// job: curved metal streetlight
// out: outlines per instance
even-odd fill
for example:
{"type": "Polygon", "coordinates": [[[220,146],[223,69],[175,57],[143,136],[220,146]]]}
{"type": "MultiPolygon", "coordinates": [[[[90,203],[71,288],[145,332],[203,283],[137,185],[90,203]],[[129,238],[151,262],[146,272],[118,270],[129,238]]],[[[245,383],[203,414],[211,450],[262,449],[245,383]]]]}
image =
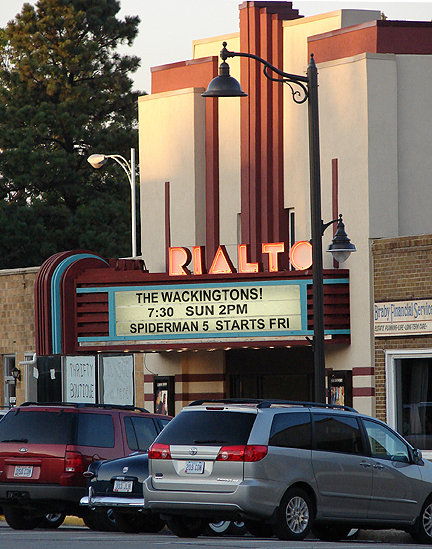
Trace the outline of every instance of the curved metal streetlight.
{"type": "Polygon", "coordinates": [[[355,249],[355,245],[351,244],[344,230],[342,218],[324,224],[321,218],[321,196],[318,97],[318,83],[317,70],[313,55],[311,54],[306,76],[296,75],[282,71],[255,54],[239,52],[231,52],[226,49],[227,43],[223,42],[223,47],[220,53],[222,61],[219,67],[219,74],[210,83],[203,97],[243,97],[248,95],[241,89],[240,83],[229,74],[229,66],[226,62],[227,58],[242,57],[253,59],[264,65],[263,73],[269,80],[288,85],[291,91],[293,101],[298,104],[308,101],[309,149],[310,182],[312,261],[314,324],[313,348],[314,352],[314,380],[315,400],[322,403],[326,402],[325,375],[324,330],[323,262],[322,251],[322,238],[325,228],[338,221],[338,229],[332,243],[327,251],[331,252],[339,262],[344,261],[355,249]],[[339,229],[343,230],[345,241],[340,233],[336,239],[339,229]]]}
{"type": "Polygon", "coordinates": [[[131,147],[131,155],[130,164],[122,155],[115,155],[93,154],[89,156],[87,160],[93,168],[98,169],[102,167],[110,159],[112,159],[120,165],[127,175],[130,184],[131,192],[131,231],[132,257],[137,257],[136,234],[136,202],[135,175],[136,171],[135,166],[135,149],[131,147]]]}

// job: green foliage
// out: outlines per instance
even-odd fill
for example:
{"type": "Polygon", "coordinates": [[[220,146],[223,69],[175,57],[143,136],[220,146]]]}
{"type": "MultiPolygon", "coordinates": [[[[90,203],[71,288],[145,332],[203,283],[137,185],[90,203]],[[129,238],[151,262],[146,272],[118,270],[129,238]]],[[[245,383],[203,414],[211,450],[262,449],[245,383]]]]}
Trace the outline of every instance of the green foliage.
{"type": "Polygon", "coordinates": [[[21,13],[0,32],[0,222],[4,255],[0,259],[2,267],[38,265],[54,252],[85,247],[106,256],[130,254],[130,188],[126,176],[120,167],[110,165],[95,173],[86,160],[91,153],[120,154],[128,158],[130,149],[137,144],[137,99],[140,92],[132,92],[132,81],[129,75],[138,68],[139,58],[131,56],[122,56],[115,50],[122,42],[131,45],[136,35],[139,21],[138,17],[115,18],[121,6],[117,0],[39,0],[35,6],[24,4],[21,13]],[[5,242],[7,236],[14,245],[5,242]]]}

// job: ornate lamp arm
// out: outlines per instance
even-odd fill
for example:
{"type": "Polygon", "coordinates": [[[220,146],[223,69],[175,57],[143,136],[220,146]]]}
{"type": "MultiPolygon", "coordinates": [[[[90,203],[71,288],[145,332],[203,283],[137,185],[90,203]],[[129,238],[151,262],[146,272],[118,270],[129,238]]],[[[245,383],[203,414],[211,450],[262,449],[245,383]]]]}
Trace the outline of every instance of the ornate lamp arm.
{"type": "MultiPolygon", "coordinates": [[[[223,42],[223,48],[220,53],[221,59],[225,62],[227,58],[242,57],[254,59],[264,65],[263,72],[267,79],[275,82],[279,82],[283,84],[287,84],[291,90],[294,102],[300,104],[305,102],[309,96],[308,86],[307,85],[309,81],[306,76],[296,75],[284,72],[257,55],[249,53],[233,52],[226,49],[227,42],[223,42]],[[274,78],[268,71],[274,72],[282,78],[274,78]],[[292,84],[297,85],[301,90],[295,90],[292,84]]],[[[311,58],[311,63],[314,62],[312,53],[311,58]]]]}

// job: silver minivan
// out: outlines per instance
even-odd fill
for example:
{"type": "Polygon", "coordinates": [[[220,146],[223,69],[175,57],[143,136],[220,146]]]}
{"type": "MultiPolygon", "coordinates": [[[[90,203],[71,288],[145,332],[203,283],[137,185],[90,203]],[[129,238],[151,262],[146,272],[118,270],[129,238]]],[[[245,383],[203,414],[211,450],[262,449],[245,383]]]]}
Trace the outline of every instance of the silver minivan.
{"type": "Polygon", "coordinates": [[[149,476],[143,486],[145,507],[163,515],[171,531],[181,537],[195,537],[201,533],[208,517],[229,520],[243,520],[252,534],[265,537],[275,534],[283,540],[302,540],[311,530],[320,540],[333,541],[344,539],[352,528],[394,528],[409,531],[417,542],[432,543],[432,463],[422,459],[421,453],[381,421],[358,413],[351,408],[289,401],[227,399],[214,401],[197,401],[182,410],[159,435],[149,450],[149,476]]]}

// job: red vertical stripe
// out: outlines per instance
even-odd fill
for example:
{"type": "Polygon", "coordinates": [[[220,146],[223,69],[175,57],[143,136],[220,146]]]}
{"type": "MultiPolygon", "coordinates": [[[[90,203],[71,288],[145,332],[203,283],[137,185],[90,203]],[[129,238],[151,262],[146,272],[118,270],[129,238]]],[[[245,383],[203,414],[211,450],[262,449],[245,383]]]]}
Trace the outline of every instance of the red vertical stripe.
{"type": "MultiPolygon", "coordinates": [[[[338,158],[333,158],[332,161],[332,218],[333,220],[338,218],[338,158]]],[[[335,259],[333,262],[334,268],[338,268],[339,264],[335,259]]],[[[336,231],[336,222],[333,228],[333,236],[336,231]]]]}
{"type": "MultiPolygon", "coordinates": [[[[211,261],[217,251],[220,241],[220,234],[219,230],[220,222],[219,193],[219,157],[218,134],[218,98],[207,98],[206,103],[205,124],[206,128],[205,141],[206,175],[206,242],[207,258],[211,261]]],[[[211,263],[206,267],[209,269],[211,263]]]]}
{"type": "MultiPolygon", "coordinates": [[[[241,134],[241,243],[250,244],[251,239],[250,232],[250,224],[249,185],[250,187],[249,176],[250,155],[249,146],[249,138],[251,129],[249,115],[249,98],[243,98],[240,102],[241,126],[242,129],[241,134]]],[[[246,52],[250,52],[249,35],[249,11],[244,3],[240,7],[240,51],[246,52]]],[[[244,58],[240,58],[240,71],[242,87],[245,92],[249,93],[250,86],[249,77],[249,61],[244,58]]]]}
{"type": "Polygon", "coordinates": [[[170,223],[170,182],[166,181],[165,184],[165,241],[166,263],[166,272],[169,272],[169,247],[171,246],[170,223]]]}

